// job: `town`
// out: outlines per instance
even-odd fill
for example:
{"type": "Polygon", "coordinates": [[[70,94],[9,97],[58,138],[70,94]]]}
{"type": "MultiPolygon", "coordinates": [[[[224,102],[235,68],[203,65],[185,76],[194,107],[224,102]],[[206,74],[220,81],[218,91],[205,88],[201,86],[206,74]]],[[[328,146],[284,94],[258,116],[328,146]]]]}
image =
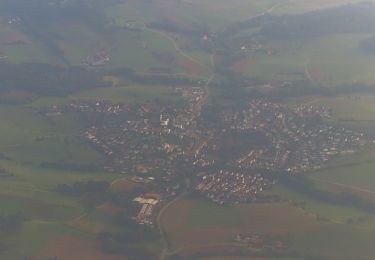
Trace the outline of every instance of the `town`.
{"type": "Polygon", "coordinates": [[[338,155],[359,152],[367,142],[363,134],[330,125],[325,121],[332,116],[329,108],[304,105],[289,107],[283,104],[261,99],[250,100],[244,109],[221,109],[218,115],[219,120],[211,122],[203,116],[198,120],[205,94],[203,87],[194,88],[176,88],[175,92],[180,94],[184,101],[178,104],[119,104],[103,101],[74,101],[62,107],[54,106],[46,108],[42,111],[47,116],[57,116],[67,113],[79,113],[84,115],[90,126],[83,135],[85,139],[103,153],[106,159],[104,170],[111,172],[118,172],[128,175],[133,179],[152,182],[159,188],[149,191],[153,196],[139,194],[134,201],[140,204],[140,212],[135,218],[139,223],[150,224],[156,206],[177,196],[185,190],[193,191],[218,204],[235,204],[256,201],[263,192],[276,184],[275,174],[296,174],[320,168],[331,159],[338,155]],[[239,135],[242,148],[234,149],[231,145],[232,140],[229,136],[239,135]]]}

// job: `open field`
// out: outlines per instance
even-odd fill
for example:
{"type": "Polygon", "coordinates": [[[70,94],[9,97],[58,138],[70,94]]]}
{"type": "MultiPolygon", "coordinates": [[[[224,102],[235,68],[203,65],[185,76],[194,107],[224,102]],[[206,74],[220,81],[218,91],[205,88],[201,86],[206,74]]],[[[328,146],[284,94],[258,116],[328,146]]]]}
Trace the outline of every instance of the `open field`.
{"type": "Polygon", "coordinates": [[[127,22],[137,21],[138,22],[143,23],[170,18],[178,20],[179,23],[190,24],[194,23],[196,21],[202,21],[214,30],[231,23],[248,19],[255,15],[268,9],[274,5],[280,3],[280,1],[271,0],[263,1],[255,1],[235,0],[229,7],[227,2],[223,0],[215,1],[215,5],[213,7],[211,2],[207,0],[202,1],[190,0],[186,0],[177,2],[170,0],[160,0],[152,2],[140,1],[131,0],[124,4],[117,5],[110,7],[106,10],[108,15],[116,19],[116,24],[123,25],[127,22]],[[148,10],[144,11],[140,12],[140,10],[148,10]]]}
{"type": "Polygon", "coordinates": [[[102,260],[126,260],[127,258],[123,256],[113,255],[101,253],[100,246],[96,241],[85,240],[69,236],[60,236],[53,239],[43,248],[35,259],[41,260],[46,259],[49,257],[56,257],[59,259],[64,259],[79,260],[83,259],[102,260]]]}
{"type": "Polygon", "coordinates": [[[336,7],[341,5],[357,3],[364,2],[360,0],[317,0],[313,1],[305,0],[289,0],[288,2],[282,5],[275,10],[275,14],[298,14],[317,10],[336,7]]]}
{"type": "Polygon", "coordinates": [[[285,234],[289,232],[298,232],[305,230],[312,229],[323,224],[318,222],[315,218],[289,205],[265,204],[243,205],[232,207],[224,207],[218,206],[209,202],[193,199],[183,199],[168,209],[164,216],[162,221],[167,233],[168,237],[171,242],[174,249],[181,248],[197,247],[207,245],[212,245],[233,242],[236,234],[250,232],[272,234],[285,234]],[[278,212],[277,216],[271,212],[278,212]]]}
{"type": "Polygon", "coordinates": [[[151,103],[157,100],[164,102],[176,102],[181,100],[180,96],[174,92],[174,88],[172,87],[157,85],[130,85],[128,86],[107,88],[103,88],[81,92],[69,97],[70,100],[78,99],[79,100],[90,100],[94,101],[99,100],[104,100],[114,102],[134,104],[137,103],[151,103]]]}
{"type": "Polygon", "coordinates": [[[309,80],[312,84],[320,86],[335,87],[343,85],[357,84],[370,85],[375,84],[375,77],[371,69],[375,65],[373,56],[360,51],[359,43],[370,36],[366,34],[338,34],[312,39],[307,42],[299,42],[297,39],[294,43],[280,41],[276,41],[264,47],[270,51],[268,54],[248,54],[247,58],[239,60],[232,65],[233,70],[247,77],[268,80],[279,80],[292,81],[297,79],[292,77],[287,77],[284,75],[305,75],[305,79],[309,80]]]}
{"type": "MultiPolygon", "coordinates": [[[[300,256],[314,256],[329,257],[326,259],[350,259],[355,260],[358,255],[371,258],[375,256],[375,252],[370,242],[375,237],[375,223],[372,217],[363,212],[357,210],[316,201],[310,199],[288,190],[277,188],[271,192],[289,200],[289,204],[259,204],[241,205],[233,207],[221,207],[208,202],[195,199],[183,199],[168,209],[163,218],[163,222],[170,242],[172,252],[183,252],[201,250],[209,246],[232,245],[237,233],[255,233],[281,235],[288,235],[294,238],[291,247],[300,256]],[[347,219],[352,219],[353,224],[347,224],[347,219]],[[366,219],[360,221],[356,219],[366,219]]],[[[211,259],[236,259],[231,257],[227,258],[214,257],[211,259]]],[[[303,257],[287,258],[288,259],[306,259],[303,257]]],[[[245,257],[237,259],[254,259],[245,257]]],[[[274,258],[263,258],[272,260],[274,258]]]]}

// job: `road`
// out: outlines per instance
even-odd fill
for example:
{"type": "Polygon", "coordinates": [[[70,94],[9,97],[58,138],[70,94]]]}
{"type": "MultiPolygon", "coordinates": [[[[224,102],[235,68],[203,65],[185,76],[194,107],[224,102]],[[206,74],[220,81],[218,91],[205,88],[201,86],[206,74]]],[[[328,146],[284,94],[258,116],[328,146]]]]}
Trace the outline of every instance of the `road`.
{"type": "Polygon", "coordinates": [[[198,66],[208,69],[204,64],[197,59],[195,58],[191,55],[182,50],[179,46],[176,39],[169,35],[168,33],[147,27],[146,23],[145,25],[144,23],[144,29],[149,31],[154,32],[162,36],[172,43],[176,52],[180,54],[180,55],[194,63],[198,66]]]}
{"type": "MultiPolygon", "coordinates": [[[[198,65],[208,69],[211,72],[205,83],[204,88],[205,93],[201,101],[197,103],[196,117],[200,117],[200,113],[207,101],[210,93],[210,85],[215,78],[216,75],[214,70],[215,64],[215,54],[211,54],[210,57],[211,68],[207,68],[201,62],[182,50],[178,45],[177,41],[174,38],[167,34],[159,31],[150,29],[145,25],[145,29],[151,30],[157,32],[167,38],[168,40],[173,42],[174,47],[176,51],[186,58],[190,60],[198,65]]],[[[172,255],[176,251],[170,251],[168,239],[166,233],[163,229],[162,221],[161,220],[164,213],[169,208],[175,203],[185,196],[189,190],[190,182],[191,181],[187,180],[188,184],[183,192],[177,197],[165,205],[159,212],[157,216],[157,226],[158,226],[163,245],[163,248],[159,257],[159,260],[164,260],[167,256],[172,255]]],[[[282,4],[276,4],[265,11],[249,19],[254,19],[259,17],[273,12],[275,8],[279,7],[282,4]]]]}

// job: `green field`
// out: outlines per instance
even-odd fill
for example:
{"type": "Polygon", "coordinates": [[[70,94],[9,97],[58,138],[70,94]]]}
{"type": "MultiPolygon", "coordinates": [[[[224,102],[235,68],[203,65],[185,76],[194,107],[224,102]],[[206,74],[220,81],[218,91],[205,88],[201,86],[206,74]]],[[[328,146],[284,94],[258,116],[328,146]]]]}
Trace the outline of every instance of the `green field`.
{"type": "Polygon", "coordinates": [[[300,75],[300,80],[304,77],[314,85],[328,87],[336,87],[353,84],[372,85],[375,83],[375,78],[371,68],[375,65],[373,56],[362,52],[359,47],[361,40],[368,38],[370,35],[362,34],[344,34],[340,35],[332,35],[310,40],[307,42],[289,42],[277,41],[265,47],[271,51],[271,53],[265,54],[248,54],[247,58],[238,61],[232,65],[232,69],[249,78],[257,78],[265,80],[279,80],[294,81],[293,75],[300,75]]]}
{"type": "MultiPolygon", "coordinates": [[[[195,199],[183,199],[177,202],[164,213],[163,222],[168,238],[171,243],[172,250],[186,252],[207,246],[223,245],[230,244],[234,239],[236,234],[249,232],[267,234],[289,235],[293,237],[292,248],[302,256],[320,256],[329,259],[357,259],[356,256],[361,255],[366,259],[370,259],[375,256],[375,252],[370,242],[375,238],[375,220],[364,212],[344,207],[336,206],[307,198],[300,194],[278,187],[271,192],[289,200],[288,204],[254,204],[229,207],[218,206],[206,201],[195,199]],[[354,220],[354,224],[347,224],[348,219],[354,220]],[[355,222],[363,217],[367,220],[360,222],[355,222]]],[[[223,257],[218,259],[227,259],[223,257]]]]}
{"type": "MultiPolygon", "coordinates": [[[[69,113],[54,117],[46,116],[43,109],[53,106],[62,106],[74,101],[96,102],[101,101],[133,105],[158,103],[177,104],[184,102],[174,87],[160,84],[143,85],[121,77],[113,70],[128,68],[143,76],[182,77],[197,80],[206,80],[217,70],[213,83],[226,82],[226,76],[242,76],[244,80],[253,80],[269,84],[282,81],[303,82],[312,87],[338,88],[342,86],[375,85],[375,56],[362,52],[359,43],[373,35],[369,33],[339,33],[305,39],[292,38],[268,40],[259,35],[259,27],[244,28],[225,38],[220,36],[226,29],[255,17],[298,14],[360,1],[342,0],[251,0],[179,0],[129,0],[123,3],[105,4],[96,15],[104,15],[105,23],[99,25],[79,19],[52,19],[35,27],[26,23],[18,25],[7,23],[8,15],[0,11],[0,53],[8,56],[7,62],[11,64],[32,63],[44,63],[67,67],[73,66],[84,67],[83,59],[102,50],[109,54],[111,60],[104,66],[90,69],[113,83],[111,87],[85,90],[74,90],[65,96],[42,96],[23,90],[6,90],[0,94],[0,169],[11,175],[0,174],[0,216],[23,215],[25,219],[20,227],[0,240],[0,259],[30,259],[28,257],[49,254],[48,245],[55,243],[59,246],[61,237],[79,239],[91,244],[91,252],[101,251],[97,237],[100,232],[115,232],[130,228],[125,224],[117,225],[113,224],[116,213],[128,213],[126,207],[121,207],[113,202],[115,196],[128,199],[128,193],[141,186],[130,183],[111,188],[107,198],[97,194],[90,196],[70,196],[56,190],[58,185],[89,181],[105,181],[111,184],[118,179],[130,179],[124,174],[103,172],[105,156],[86,142],[83,135],[89,123],[79,113],[69,113]],[[240,46],[259,40],[264,45],[261,51],[241,51],[240,46]],[[150,24],[168,21],[172,26],[172,30],[153,29],[150,24]],[[209,36],[208,43],[202,43],[205,35],[209,36]]],[[[258,258],[210,257],[205,260],[234,259],[262,260],[337,259],[350,260],[375,259],[375,216],[356,208],[322,202],[278,184],[264,194],[280,196],[282,202],[244,204],[233,206],[220,206],[203,199],[185,195],[165,210],[160,221],[170,244],[169,252],[189,251],[204,246],[232,245],[237,233],[257,233],[294,237],[290,248],[299,256],[295,258],[258,258]]],[[[370,145],[362,152],[354,155],[339,157],[318,171],[309,172],[307,178],[319,189],[333,193],[348,192],[375,202],[375,151],[370,145]]],[[[351,94],[335,96],[311,96],[287,100],[289,105],[306,104],[330,107],[334,111],[329,123],[360,131],[375,139],[375,95],[351,94]]],[[[210,90],[208,99],[211,103],[231,107],[238,104],[238,100],[230,98],[231,90],[221,87],[210,90]]],[[[156,240],[136,245],[158,255],[163,245],[156,240]]],[[[62,250],[68,252],[71,247],[61,243],[62,250]]],[[[99,260],[116,258],[99,256],[99,260]]]]}
{"type": "Polygon", "coordinates": [[[289,205],[285,204],[265,204],[243,205],[228,207],[219,206],[203,200],[193,199],[183,199],[171,206],[163,216],[163,221],[168,237],[172,244],[172,248],[191,248],[208,245],[214,245],[233,242],[236,234],[240,233],[249,232],[284,235],[289,232],[299,232],[303,230],[307,230],[325,224],[317,221],[315,217],[289,205]],[[277,215],[271,213],[277,211],[277,215]]]}

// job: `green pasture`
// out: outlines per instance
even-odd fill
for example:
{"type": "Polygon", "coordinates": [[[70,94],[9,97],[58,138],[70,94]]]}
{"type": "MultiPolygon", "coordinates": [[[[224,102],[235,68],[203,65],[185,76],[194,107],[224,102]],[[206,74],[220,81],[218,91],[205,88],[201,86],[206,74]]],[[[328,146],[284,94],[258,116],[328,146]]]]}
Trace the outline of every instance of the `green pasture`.
{"type": "Polygon", "coordinates": [[[180,95],[174,92],[174,88],[173,87],[158,85],[130,85],[128,86],[115,87],[107,88],[103,88],[81,92],[74,95],[70,97],[70,99],[85,100],[93,101],[100,100],[105,100],[113,102],[134,104],[137,103],[152,103],[156,101],[163,102],[174,102],[181,101],[180,95]]]}
{"type": "MultiPolygon", "coordinates": [[[[289,14],[300,14],[304,13],[323,9],[332,8],[343,5],[364,2],[361,0],[316,0],[312,1],[306,0],[292,0],[280,5],[276,10],[275,8],[274,13],[278,15],[289,14]]],[[[372,0],[368,1],[371,2],[372,0]]]]}
{"type": "Polygon", "coordinates": [[[284,75],[293,74],[305,75],[305,79],[310,79],[313,85],[329,87],[337,87],[345,85],[371,85],[375,84],[375,77],[372,69],[375,65],[374,56],[363,52],[360,48],[360,42],[371,36],[366,34],[336,34],[309,40],[281,41],[275,41],[264,46],[270,52],[262,54],[248,54],[246,58],[238,61],[232,65],[232,69],[246,77],[267,80],[274,80],[284,75]]]}
{"type": "Polygon", "coordinates": [[[202,24],[214,29],[218,29],[231,23],[248,19],[267,10],[280,2],[275,0],[259,1],[234,0],[229,6],[227,1],[223,0],[215,1],[214,5],[209,0],[197,1],[182,1],[178,2],[169,0],[164,1],[160,0],[152,2],[138,1],[132,0],[122,4],[112,6],[106,9],[107,16],[113,18],[118,26],[123,26],[131,22],[146,23],[166,19],[171,19],[175,20],[179,23],[186,24],[194,24],[197,20],[202,24]]]}

